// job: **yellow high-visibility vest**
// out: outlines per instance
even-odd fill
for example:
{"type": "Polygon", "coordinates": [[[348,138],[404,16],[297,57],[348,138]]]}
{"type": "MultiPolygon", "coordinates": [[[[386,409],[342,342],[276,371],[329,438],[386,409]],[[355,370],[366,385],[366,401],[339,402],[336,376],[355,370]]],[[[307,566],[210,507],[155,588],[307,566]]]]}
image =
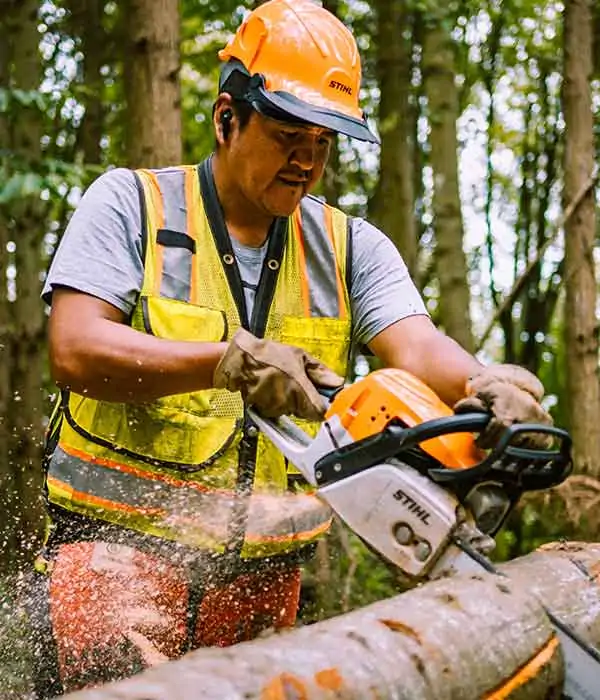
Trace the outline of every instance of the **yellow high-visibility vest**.
{"type": "MultiPolygon", "coordinates": [[[[240,453],[249,434],[244,433],[244,409],[239,393],[212,389],[164,397],[150,403],[120,403],[100,401],[71,392],[65,399],[58,443],[49,465],[47,487],[49,500],[65,509],[200,548],[224,551],[235,540],[241,557],[259,557],[290,551],[315,539],[329,527],[330,511],[308,492],[291,492],[288,487],[288,464],[266,438],[260,434],[249,462],[241,466],[240,453]]],[[[210,171],[210,160],[199,166],[135,171],[145,211],[145,270],[143,284],[130,324],[139,331],[172,340],[214,342],[227,340],[242,324],[240,291],[232,289],[237,267],[231,252],[224,252],[228,240],[210,171]]],[[[264,337],[301,347],[343,376],[347,374],[351,332],[350,304],[346,282],[347,216],[313,197],[305,197],[291,217],[277,221],[279,245],[269,243],[263,273],[273,281],[269,294],[257,293],[254,319],[262,320],[264,337]]],[[[319,426],[300,422],[312,434],[319,426]]]]}

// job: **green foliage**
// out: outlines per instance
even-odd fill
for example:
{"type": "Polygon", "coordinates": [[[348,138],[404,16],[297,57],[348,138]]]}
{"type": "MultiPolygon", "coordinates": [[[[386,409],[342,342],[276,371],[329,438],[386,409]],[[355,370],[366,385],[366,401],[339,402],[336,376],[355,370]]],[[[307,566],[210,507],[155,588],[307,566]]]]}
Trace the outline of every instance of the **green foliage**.
{"type": "Polygon", "coordinates": [[[5,204],[25,198],[34,196],[46,199],[61,197],[67,192],[75,188],[81,189],[91,174],[99,175],[102,169],[98,166],[85,166],[81,163],[67,163],[50,158],[45,159],[35,166],[37,170],[27,169],[15,169],[16,162],[25,167],[26,163],[19,163],[19,159],[15,158],[11,163],[7,158],[0,166],[0,204],[5,204]]]}
{"type": "Polygon", "coordinates": [[[16,88],[11,89],[4,87],[0,87],[0,113],[11,115],[17,105],[25,108],[35,107],[41,113],[49,109],[51,104],[48,96],[42,93],[38,90],[24,90],[16,88]]]}

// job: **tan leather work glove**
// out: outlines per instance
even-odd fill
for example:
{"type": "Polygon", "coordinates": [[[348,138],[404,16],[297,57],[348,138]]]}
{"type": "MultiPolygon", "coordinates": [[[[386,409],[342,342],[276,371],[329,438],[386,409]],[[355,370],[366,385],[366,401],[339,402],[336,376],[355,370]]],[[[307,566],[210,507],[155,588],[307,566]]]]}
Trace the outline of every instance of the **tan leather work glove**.
{"type": "Polygon", "coordinates": [[[323,364],[300,348],[265,339],[259,339],[241,327],[232,337],[227,350],[215,369],[213,387],[241,392],[245,404],[253,406],[265,417],[277,417],[287,414],[310,420],[321,420],[325,413],[325,405],[315,386],[334,388],[342,385],[343,379],[323,364]]]}
{"type": "MultiPolygon", "coordinates": [[[[540,402],[544,394],[544,388],[540,380],[525,368],[509,364],[500,364],[481,368],[480,372],[470,377],[466,385],[466,397],[455,404],[454,411],[458,414],[472,411],[492,413],[492,417],[486,428],[477,439],[477,446],[488,449],[494,446],[506,428],[516,423],[534,423],[546,425],[553,425],[552,417],[541,407],[540,402]]],[[[540,448],[548,448],[552,442],[552,437],[541,433],[525,433],[513,443],[523,447],[540,448]]]]}

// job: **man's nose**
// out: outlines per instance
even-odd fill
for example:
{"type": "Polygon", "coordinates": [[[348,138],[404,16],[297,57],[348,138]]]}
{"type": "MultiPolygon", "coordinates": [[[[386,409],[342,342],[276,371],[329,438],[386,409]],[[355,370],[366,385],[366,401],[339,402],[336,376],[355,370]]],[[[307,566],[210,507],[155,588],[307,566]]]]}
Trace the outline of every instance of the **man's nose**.
{"type": "Polygon", "coordinates": [[[299,143],[292,153],[290,160],[292,164],[306,171],[310,171],[314,166],[317,156],[317,136],[309,136],[304,139],[300,145],[299,143]]]}

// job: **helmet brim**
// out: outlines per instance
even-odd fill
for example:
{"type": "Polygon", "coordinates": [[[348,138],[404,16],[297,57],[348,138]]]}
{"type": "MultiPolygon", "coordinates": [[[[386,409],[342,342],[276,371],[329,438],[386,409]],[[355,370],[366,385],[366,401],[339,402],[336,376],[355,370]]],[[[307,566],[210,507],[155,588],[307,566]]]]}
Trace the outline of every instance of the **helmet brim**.
{"type": "Polygon", "coordinates": [[[367,122],[325,107],[320,107],[310,104],[290,93],[282,91],[268,91],[262,86],[250,91],[260,94],[249,95],[252,106],[259,112],[265,116],[283,121],[296,121],[329,129],[355,139],[372,143],[379,143],[379,139],[370,129],[367,122]]]}

